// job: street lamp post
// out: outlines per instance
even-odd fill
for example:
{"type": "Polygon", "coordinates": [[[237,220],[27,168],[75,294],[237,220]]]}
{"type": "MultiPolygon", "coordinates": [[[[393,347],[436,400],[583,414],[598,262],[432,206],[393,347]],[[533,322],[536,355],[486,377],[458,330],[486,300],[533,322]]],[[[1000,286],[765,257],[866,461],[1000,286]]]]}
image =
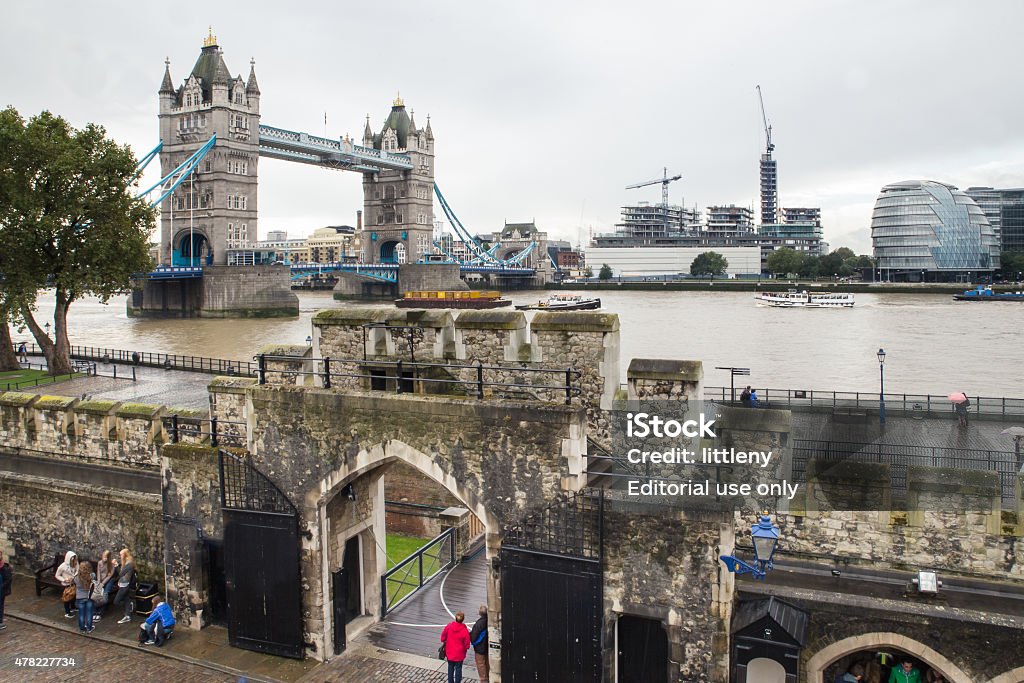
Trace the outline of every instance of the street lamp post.
{"type": "Polygon", "coordinates": [[[44,324],[44,329],[45,335],[49,340],[50,334],[50,330],[51,326],[49,322],[48,322],[44,324]]]}
{"type": "Polygon", "coordinates": [[[876,355],[879,362],[880,374],[880,392],[879,417],[880,425],[884,425],[886,421],[885,413],[884,390],[884,364],[886,353],[883,348],[880,347],[876,355]]]}
{"type": "Polygon", "coordinates": [[[780,535],[780,530],[778,526],[773,525],[769,515],[763,514],[760,518],[759,522],[752,527],[751,534],[754,550],[754,564],[747,563],[733,555],[724,555],[719,557],[731,573],[740,574],[750,573],[756,580],[764,580],[768,572],[773,569],[773,557],[776,550],[780,535]]]}

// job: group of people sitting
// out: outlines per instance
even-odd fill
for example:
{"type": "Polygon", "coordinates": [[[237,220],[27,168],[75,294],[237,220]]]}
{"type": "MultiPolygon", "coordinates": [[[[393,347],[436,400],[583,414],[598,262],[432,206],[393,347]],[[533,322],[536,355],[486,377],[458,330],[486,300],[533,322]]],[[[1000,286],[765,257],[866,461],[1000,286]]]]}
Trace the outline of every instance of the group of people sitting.
{"type": "MultiPolygon", "coordinates": [[[[116,623],[123,624],[131,622],[135,606],[134,597],[137,586],[137,579],[134,559],[128,548],[123,548],[114,559],[110,550],[104,550],[95,567],[89,561],[80,561],[75,551],[68,551],[55,573],[55,578],[64,588],[62,599],[66,618],[73,618],[77,612],[79,630],[84,633],[93,632],[95,622],[99,621],[112,602],[116,608],[123,606],[123,617],[116,623]]],[[[150,615],[140,627],[139,642],[145,645],[162,645],[172,633],[176,622],[169,606],[157,595],[153,600],[154,608],[150,615]]]]}
{"type": "MultiPolygon", "coordinates": [[[[923,675],[912,659],[904,656],[897,663],[887,664],[890,665],[888,679],[884,678],[884,669],[876,663],[871,663],[866,666],[862,662],[855,663],[844,672],[840,672],[835,679],[835,683],[945,683],[946,679],[940,671],[929,668],[927,674],[923,675]]],[[[886,654],[886,659],[892,656],[886,654]]]]}

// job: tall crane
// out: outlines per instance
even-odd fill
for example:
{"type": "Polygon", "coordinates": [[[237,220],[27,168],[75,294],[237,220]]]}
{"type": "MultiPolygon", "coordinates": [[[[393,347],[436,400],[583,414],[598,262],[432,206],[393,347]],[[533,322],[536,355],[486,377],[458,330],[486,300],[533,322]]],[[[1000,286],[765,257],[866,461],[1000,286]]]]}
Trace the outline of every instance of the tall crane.
{"type": "Polygon", "coordinates": [[[662,184],[662,205],[667,208],[668,204],[668,184],[681,179],[682,175],[677,175],[669,177],[667,173],[667,168],[663,168],[663,178],[626,186],[626,189],[634,189],[657,184],[662,184]]]}
{"type": "Polygon", "coordinates": [[[766,150],[769,156],[774,149],[774,145],[772,141],[771,134],[772,126],[768,123],[767,119],[760,85],[757,85],[756,88],[758,92],[759,99],[766,136],[766,150]]]}

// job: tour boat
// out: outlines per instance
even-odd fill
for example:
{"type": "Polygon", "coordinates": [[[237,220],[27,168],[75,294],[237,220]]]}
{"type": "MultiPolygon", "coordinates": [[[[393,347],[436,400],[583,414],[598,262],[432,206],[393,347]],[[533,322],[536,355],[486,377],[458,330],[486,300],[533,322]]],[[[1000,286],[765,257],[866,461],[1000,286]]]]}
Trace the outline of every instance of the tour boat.
{"type": "Polygon", "coordinates": [[[979,286],[974,290],[968,290],[960,294],[953,295],[953,299],[959,301],[1024,301],[1024,292],[1020,291],[1014,292],[994,292],[990,286],[985,287],[979,286]]]}
{"type": "Polygon", "coordinates": [[[850,308],[854,306],[854,295],[847,293],[825,293],[801,291],[793,289],[786,292],[763,292],[757,298],[760,303],[774,307],[838,308],[850,308]]]}
{"type": "Polygon", "coordinates": [[[432,290],[430,291],[411,291],[405,292],[402,298],[395,301],[396,306],[404,308],[441,308],[464,309],[484,309],[497,308],[512,305],[512,300],[503,298],[499,291],[471,290],[432,290]]]}
{"type": "Polygon", "coordinates": [[[535,304],[523,305],[516,306],[516,310],[557,310],[564,311],[587,310],[597,309],[601,307],[601,300],[598,298],[586,298],[580,295],[560,295],[556,294],[551,296],[545,301],[539,301],[535,304]]]}

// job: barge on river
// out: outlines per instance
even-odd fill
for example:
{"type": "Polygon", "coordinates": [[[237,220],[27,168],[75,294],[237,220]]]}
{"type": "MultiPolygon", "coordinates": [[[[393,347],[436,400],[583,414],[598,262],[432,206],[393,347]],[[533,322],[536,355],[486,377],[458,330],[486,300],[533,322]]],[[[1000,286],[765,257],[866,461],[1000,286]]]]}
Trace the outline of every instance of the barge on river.
{"type": "Polygon", "coordinates": [[[502,297],[500,292],[483,290],[431,290],[427,291],[411,291],[405,292],[402,298],[395,301],[395,306],[403,308],[435,308],[458,309],[486,309],[497,308],[511,305],[513,301],[502,297]]]}
{"type": "Polygon", "coordinates": [[[1014,292],[994,292],[990,286],[979,286],[974,290],[969,290],[959,294],[953,295],[953,299],[957,301],[1024,301],[1024,292],[1020,291],[1014,292]]]}

